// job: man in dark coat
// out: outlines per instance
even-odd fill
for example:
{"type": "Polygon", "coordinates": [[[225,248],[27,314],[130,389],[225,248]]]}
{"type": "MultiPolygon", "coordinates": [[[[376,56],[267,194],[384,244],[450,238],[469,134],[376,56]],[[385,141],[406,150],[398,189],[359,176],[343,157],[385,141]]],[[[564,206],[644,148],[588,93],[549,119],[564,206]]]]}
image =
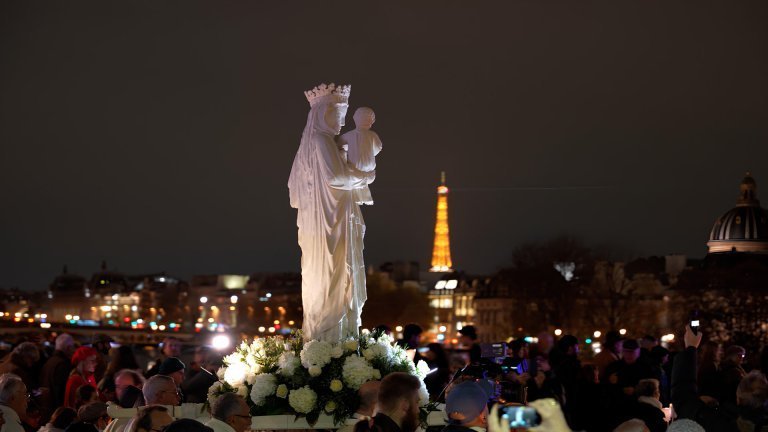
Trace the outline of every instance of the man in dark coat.
{"type": "Polygon", "coordinates": [[[62,332],[55,340],[55,350],[53,354],[46,362],[42,369],[40,387],[49,389],[50,405],[50,412],[59,407],[64,406],[64,399],[66,384],[72,368],[70,359],[75,350],[75,342],[71,335],[62,332]]]}

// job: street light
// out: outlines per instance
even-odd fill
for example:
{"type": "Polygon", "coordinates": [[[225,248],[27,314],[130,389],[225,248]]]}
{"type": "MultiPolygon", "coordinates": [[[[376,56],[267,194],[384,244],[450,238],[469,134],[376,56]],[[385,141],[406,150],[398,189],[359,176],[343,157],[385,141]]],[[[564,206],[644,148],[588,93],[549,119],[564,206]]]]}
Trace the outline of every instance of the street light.
{"type": "Polygon", "coordinates": [[[200,298],[200,302],[203,304],[207,303],[208,299],[206,296],[203,296],[200,298]]]}
{"type": "Polygon", "coordinates": [[[232,304],[236,304],[238,301],[238,296],[234,295],[233,294],[230,298],[230,300],[232,304]]]}
{"type": "Polygon", "coordinates": [[[559,329],[555,329],[554,332],[555,336],[559,336],[562,335],[562,330],[558,328],[559,329]]]}
{"type": "Polygon", "coordinates": [[[595,338],[599,338],[600,337],[602,333],[599,331],[595,331],[593,334],[595,338]]]}

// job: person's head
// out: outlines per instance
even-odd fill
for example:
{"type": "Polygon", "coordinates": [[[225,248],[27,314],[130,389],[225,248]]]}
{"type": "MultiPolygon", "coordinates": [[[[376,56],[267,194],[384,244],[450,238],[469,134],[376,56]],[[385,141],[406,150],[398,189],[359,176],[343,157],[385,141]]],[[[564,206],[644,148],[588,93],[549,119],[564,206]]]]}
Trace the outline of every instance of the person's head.
{"type": "Polygon", "coordinates": [[[411,323],[404,326],[403,331],[403,341],[407,343],[410,348],[417,348],[420,343],[421,335],[423,332],[422,328],[418,324],[411,323]]]}
{"type": "Polygon", "coordinates": [[[72,336],[66,333],[62,333],[56,337],[55,342],[55,349],[62,352],[66,357],[71,358],[75,350],[75,342],[72,336]]]}
{"type": "Polygon", "coordinates": [[[606,333],[604,340],[604,344],[606,349],[615,354],[620,356],[622,349],[622,344],[623,340],[619,332],[611,330],[606,333]]]}
{"type": "Polygon", "coordinates": [[[743,363],[746,353],[745,349],[743,347],[736,345],[732,345],[726,349],[725,354],[725,361],[735,364],[739,365],[743,363]]]}
{"type": "Polygon", "coordinates": [[[452,389],[446,397],[446,403],[445,410],[449,423],[466,427],[479,427],[483,428],[487,427],[487,420],[488,412],[487,405],[489,397],[485,390],[477,383],[472,381],[468,381],[460,384],[452,389]]]}
{"type": "Polygon", "coordinates": [[[470,326],[465,326],[459,331],[460,337],[460,342],[464,345],[472,345],[478,338],[476,330],[474,326],[468,325],[470,326]]]}
{"type": "Polygon", "coordinates": [[[214,432],[212,428],[192,419],[188,419],[179,419],[174,421],[167,426],[165,428],[163,432],[214,432]]]}
{"type": "Polygon", "coordinates": [[[128,387],[133,387],[138,389],[142,389],[144,382],[144,378],[134,370],[126,369],[122,369],[116,373],[114,380],[115,384],[116,399],[120,400],[128,387]]]}
{"type": "Polygon", "coordinates": [[[107,369],[114,372],[124,369],[139,369],[140,367],[130,345],[122,345],[110,351],[110,361],[107,369]]]}
{"type": "Polygon", "coordinates": [[[19,376],[10,373],[6,373],[0,376],[0,404],[8,407],[14,410],[22,419],[26,414],[28,404],[27,391],[26,386],[19,376]]]}
{"type": "Polygon", "coordinates": [[[89,375],[94,373],[97,363],[98,352],[92,347],[83,346],[78,348],[75,351],[71,359],[72,364],[78,372],[84,375],[89,375]]]}
{"type": "Polygon", "coordinates": [[[529,345],[523,338],[513,340],[510,344],[510,346],[512,353],[512,355],[518,358],[528,358],[529,352],[529,345]]]}
{"type": "Polygon", "coordinates": [[[354,112],[353,118],[357,129],[370,129],[375,121],[375,115],[374,111],[370,108],[366,107],[360,107],[354,112]]]}
{"type": "Polygon", "coordinates": [[[210,355],[214,351],[211,347],[203,345],[196,347],[195,349],[193,358],[193,362],[198,365],[202,365],[206,363],[210,355]]]}
{"type": "Polygon", "coordinates": [[[643,396],[658,399],[660,398],[660,394],[659,381],[656,379],[641,379],[638,383],[635,388],[635,395],[639,397],[643,396]]]}
{"type": "Polygon", "coordinates": [[[658,339],[654,336],[650,335],[646,335],[641,339],[640,343],[642,349],[650,351],[652,348],[658,345],[658,339]]]}
{"type": "Polygon", "coordinates": [[[427,345],[428,351],[424,355],[428,360],[433,367],[444,368],[448,369],[449,365],[448,356],[442,344],[436,343],[431,343],[427,345]]]}
{"type": "Polygon", "coordinates": [[[650,431],[646,424],[642,420],[635,418],[633,418],[622,423],[615,428],[613,432],[648,432],[650,431]]]}
{"type": "Polygon", "coordinates": [[[360,400],[360,404],[358,408],[357,413],[369,416],[373,416],[377,404],[379,389],[382,382],[373,380],[365,383],[359,388],[358,393],[360,400]]]}
{"type": "Polygon", "coordinates": [[[381,382],[378,395],[378,411],[383,413],[399,424],[403,432],[414,432],[419,423],[419,391],[421,384],[419,379],[411,374],[400,372],[395,372],[387,375],[381,382]]]}
{"type": "Polygon", "coordinates": [[[184,375],[185,365],[182,361],[175,357],[167,357],[161,364],[158,370],[158,374],[169,376],[173,379],[178,387],[184,379],[184,375]]]}
{"type": "Polygon", "coordinates": [[[135,432],[162,432],[166,426],[173,422],[173,420],[166,407],[158,405],[150,405],[139,411],[135,418],[135,432]]]}
{"type": "Polygon", "coordinates": [[[28,368],[32,366],[39,361],[40,357],[40,353],[38,347],[34,343],[30,342],[24,342],[13,348],[12,355],[18,359],[22,364],[28,368]]]}
{"type": "Polygon", "coordinates": [[[50,422],[52,426],[58,429],[65,429],[77,419],[77,413],[74,409],[66,407],[58,407],[54,412],[51,417],[50,422]]]}
{"type": "Polygon", "coordinates": [[[623,342],[622,357],[625,362],[630,365],[636,363],[640,356],[640,347],[636,339],[628,339],[623,342]]]}
{"type": "Polygon", "coordinates": [[[244,432],[250,428],[251,420],[249,408],[244,398],[234,393],[229,392],[221,395],[215,400],[211,408],[211,416],[227,424],[234,429],[235,432],[244,432]]]}
{"type": "Polygon", "coordinates": [[[579,352],[579,341],[575,336],[571,335],[564,335],[558,340],[556,345],[559,351],[563,354],[570,356],[577,356],[579,352]]]}
{"type": "Polygon", "coordinates": [[[90,385],[83,385],[78,387],[76,391],[76,396],[75,407],[78,408],[85,405],[98,400],[98,396],[97,389],[90,385]]]}
{"type": "Polygon", "coordinates": [[[174,337],[166,337],[163,341],[161,351],[165,357],[180,357],[182,348],[181,341],[174,337]]]}
{"type": "Polygon", "coordinates": [[[669,350],[659,345],[652,347],[650,353],[652,358],[657,364],[662,365],[666,364],[669,359],[669,350]]]}
{"type": "Polygon", "coordinates": [[[704,428],[699,424],[692,420],[688,419],[677,419],[668,426],[666,432],[706,432],[704,428]]]}
{"type": "Polygon", "coordinates": [[[105,334],[97,334],[93,339],[92,343],[92,347],[97,350],[98,353],[105,355],[109,354],[111,347],[111,343],[115,342],[111,337],[105,334]]]}
{"type": "Polygon", "coordinates": [[[736,391],[736,399],[738,405],[758,410],[766,410],[768,407],[768,381],[765,376],[759,371],[750,371],[740,382],[736,391]]]}
{"type": "Polygon", "coordinates": [[[144,385],[142,391],[147,405],[179,405],[180,401],[180,396],[173,378],[163,375],[155,375],[148,379],[144,385]]]}
{"type": "Polygon", "coordinates": [[[110,419],[107,413],[107,404],[100,401],[95,401],[80,407],[77,412],[77,416],[80,421],[84,423],[92,424],[100,431],[104,430],[110,419]]]}

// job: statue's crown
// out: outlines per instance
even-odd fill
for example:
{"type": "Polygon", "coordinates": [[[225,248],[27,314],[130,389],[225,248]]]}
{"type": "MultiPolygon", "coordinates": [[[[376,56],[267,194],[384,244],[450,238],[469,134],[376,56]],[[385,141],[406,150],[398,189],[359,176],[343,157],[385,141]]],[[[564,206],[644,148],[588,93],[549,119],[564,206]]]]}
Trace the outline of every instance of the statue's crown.
{"type": "Polygon", "coordinates": [[[321,102],[330,99],[336,103],[347,103],[351,90],[351,85],[341,85],[337,86],[333,83],[327,85],[323,83],[311,90],[305,91],[305,95],[311,106],[312,107],[321,102]]]}

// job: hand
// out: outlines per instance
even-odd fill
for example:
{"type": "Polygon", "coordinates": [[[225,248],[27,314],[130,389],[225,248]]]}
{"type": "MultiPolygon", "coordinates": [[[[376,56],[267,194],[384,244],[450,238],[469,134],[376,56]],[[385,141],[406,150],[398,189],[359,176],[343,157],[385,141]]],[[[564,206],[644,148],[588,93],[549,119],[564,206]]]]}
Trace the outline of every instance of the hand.
{"type": "Polygon", "coordinates": [[[529,406],[533,408],[538,412],[542,419],[541,425],[530,429],[530,431],[547,432],[572,432],[565,419],[562,411],[556,400],[549,398],[545,399],[541,399],[530,402],[529,406]]]}
{"type": "Polygon", "coordinates": [[[498,411],[499,404],[494,404],[487,419],[488,432],[509,432],[509,421],[499,416],[498,411]]]}
{"type": "Polygon", "coordinates": [[[701,342],[703,336],[701,330],[698,331],[697,334],[694,334],[690,326],[691,325],[686,325],[684,337],[685,348],[691,347],[698,348],[701,342]]]}

